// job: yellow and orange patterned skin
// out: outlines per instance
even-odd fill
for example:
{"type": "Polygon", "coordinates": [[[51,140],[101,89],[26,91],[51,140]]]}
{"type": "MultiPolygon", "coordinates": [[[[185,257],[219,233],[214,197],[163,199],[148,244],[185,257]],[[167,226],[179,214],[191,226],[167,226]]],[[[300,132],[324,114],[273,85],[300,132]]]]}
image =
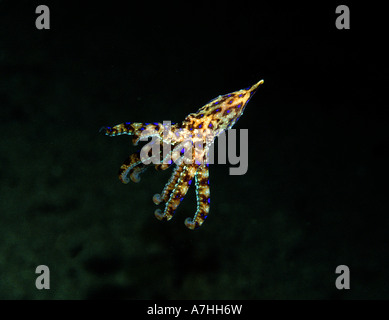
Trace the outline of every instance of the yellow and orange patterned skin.
{"type": "MultiPolygon", "coordinates": [[[[210,193],[208,164],[206,160],[210,147],[213,143],[215,138],[224,131],[230,129],[242,115],[249,100],[263,82],[262,80],[252,86],[229,94],[219,96],[206,104],[195,113],[190,114],[180,123],[173,124],[167,123],[124,123],[111,127],[104,127],[100,130],[105,134],[112,137],[125,134],[134,136],[132,144],[137,145],[142,138],[153,138],[161,146],[158,156],[163,158],[161,162],[154,165],[157,170],[165,170],[175,163],[175,168],[168,182],[161,193],[154,195],[153,200],[156,205],[165,204],[164,211],[157,209],[154,215],[160,220],[171,220],[178,206],[185,196],[194,178],[196,191],[197,209],[193,218],[186,218],[185,225],[190,229],[195,229],[201,226],[208,215],[210,208],[210,193]]],[[[128,175],[133,182],[140,182],[140,175],[151,163],[146,162],[140,151],[133,154],[124,162],[119,171],[119,178],[124,184],[129,182],[128,175]]]]}

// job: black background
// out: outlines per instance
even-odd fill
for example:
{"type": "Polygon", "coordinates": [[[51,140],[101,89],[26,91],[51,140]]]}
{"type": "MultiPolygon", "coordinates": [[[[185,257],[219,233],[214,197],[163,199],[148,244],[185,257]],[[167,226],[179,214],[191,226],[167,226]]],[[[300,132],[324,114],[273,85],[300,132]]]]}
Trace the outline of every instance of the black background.
{"type": "Polygon", "coordinates": [[[264,2],[186,3],[67,2],[14,2],[0,1],[0,210],[1,258],[0,299],[74,299],[97,298],[160,299],[388,299],[388,203],[386,173],[388,150],[385,85],[388,76],[385,59],[386,27],[381,7],[372,3],[361,5],[349,4],[351,30],[337,30],[335,8],[344,3],[271,5],[264,2]],[[201,228],[193,232],[184,227],[183,220],[195,212],[193,191],[182,204],[171,222],[161,223],[154,218],[152,196],[161,191],[171,172],[146,171],[140,184],[121,185],[115,176],[120,164],[134,149],[126,136],[112,139],[98,134],[99,127],[129,121],[149,122],[170,120],[176,123],[214,97],[252,85],[261,79],[266,81],[250,102],[235,128],[249,129],[249,170],[245,176],[229,176],[228,165],[211,165],[210,172],[212,202],[209,217],[201,228]],[[35,267],[41,263],[50,267],[52,289],[39,291],[35,287],[35,267]],[[345,264],[351,270],[351,290],[336,290],[335,267],[345,264]],[[35,7],[45,3],[50,9],[50,30],[37,30],[35,7]]]}

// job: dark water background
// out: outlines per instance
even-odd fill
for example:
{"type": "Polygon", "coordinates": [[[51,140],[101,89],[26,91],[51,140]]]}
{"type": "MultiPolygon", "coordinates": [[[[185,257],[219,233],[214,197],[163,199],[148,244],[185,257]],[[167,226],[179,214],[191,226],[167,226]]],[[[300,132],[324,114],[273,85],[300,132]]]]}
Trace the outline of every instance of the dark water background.
{"type": "Polygon", "coordinates": [[[388,74],[382,63],[384,41],[378,19],[365,20],[380,9],[373,6],[351,6],[351,30],[335,29],[335,3],[312,7],[302,5],[272,7],[256,2],[255,6],[238,2],[219,6],[194,2],[175,5],[169,2],[124,5],[114,2],[82,4],[69,2],[0,2],[0,299],[74,299],[99,298],[158,299],[389,299],[388,242],[388,181],[385,177],[388,152],[387,121],[383,113],[388,104],[378,88],[388,74]],[[194,190],[190,191],[170,222],[155,220],[152,196],[161,191],[171,172],[146,171],[139,184],[122,185],[117,178],[117,172],[123,160],[134,150],[128,136],[109,138],[98,134],[99,127],[129,121],[150,122],[168,120],[178,122],[214,97],[252,85],[263,78],[265,82],[247,106],[245,113],[235,127],[249,129],[249,169],[245,176],[229,176],[228,165],[210,165],[211,212],[201,229],[190,231],[183,224],[185,218],[193,216],[196,208],[194,190]],[[51,11],[51,30],[35,29],[35,7],[40,4],[47,4],[51,11]],[[35,289],[35,267],[42,264],[51,268],[51,290],[35,289]],[[336,290],[335,267],[347,264],[351,273],[351,290],[336,290]]]}

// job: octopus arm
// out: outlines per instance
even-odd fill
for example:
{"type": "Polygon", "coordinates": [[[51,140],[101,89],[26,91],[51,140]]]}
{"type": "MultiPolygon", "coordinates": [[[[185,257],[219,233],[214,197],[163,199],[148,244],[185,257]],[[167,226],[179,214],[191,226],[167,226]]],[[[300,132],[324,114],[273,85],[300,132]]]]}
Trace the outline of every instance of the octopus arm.
{"type": "Polygon", "coordinates": [[[176,167],[176,169],[161,195],[155,195],[153,199],[156,204],[158,204],[161,202],[166,202],[165,208],[163,213],[159,208],[155,212],[155,216],[160,220],[170,220],[173,216],[175,211],[185,196],[188,190],[195,175],[198,166],[192,164],[188,165],[182,164],[176,167]]]}
{"type": "Polygon", "coordinates": [[[204,221],[207,217],[210,209],[210,196],[209,175],[208,164],[203,164],[199,166],[199,167],[195,175],[196,194],[197,208],[196,212],[193,218],[186,218],[185,223],[186,227],[193,230],[201,226],[204,221]]]}
{"type": "Polygon", "coordinates": [[[160,153],[160,156],[162,153],[162,159],[161,163],[155,165],[155,169],[158,171],[165,170],[169,168],[173,163],[172,159],[171,158],[172,152],[171,148],[171,144],[162,141],[162,149],[160,153]]]}
{"type": "Polygon", "coordinates": [[[140,156],[140,151],[138,152],[133,154],[126,159],[122,165],[119,170],[119,179],[123,182],[121,183],[127,184],[130,180],[136,183],[140,182],[140,174],[146,170],[148,166],[148,164],[143,163],[140,156]],[[130,179],[128,178],[129,175],[130,179]]]}
{"type": "Polygon", "coordinates": [[[99,130],[106,135],[112,137],[126,134],[127,135],[134,135],[133,141],[133,145],[137,145],[141,138],[147,138],[156,136],[160,138],[163,131],[163,125],[159,123],[149,123],[131,122],[127,122],[116,125],[112,127],[103,127],[99,130]]]}

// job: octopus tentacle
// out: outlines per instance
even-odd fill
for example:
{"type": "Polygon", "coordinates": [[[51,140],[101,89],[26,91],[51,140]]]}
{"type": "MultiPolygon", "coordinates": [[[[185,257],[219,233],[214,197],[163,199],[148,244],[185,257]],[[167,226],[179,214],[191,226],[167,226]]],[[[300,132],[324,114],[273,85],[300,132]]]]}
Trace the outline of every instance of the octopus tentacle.
{"type": "Polygon", "coordinates": [[[186,218],[185,223],[186,227],[193,230],[201,226],[204,221],[207,217],[210,209],[210,196],[209,175],[208,164],[202,164],[198,169],[195,175],[196,192],[197,208],[196,212],[193,218],[186,218]]]}
{"type": "Polygon", "coordinates": [[[182,166],[176,166],[169,180],[166,184],[161,194],[155,194],[153,197],[153,202],[157,205],[158,205],[163,202],[167,202],[172,191],[177,183],[178,180],[184,168],[183,164],[182,166]]]}
{"type": "MultiPolygon", "coordinates": [[[[170,194],[174,188],[185,166],[184,160],[186,159],[184,155],[182,158],[178,159],[174,162],[176,166],[169,180],[166,184],[161,194],[155,194],[153,198],[153,202],[157,205],[163,202],[167,202],[169,198],[170,194]]],[[[166,156],[161,164],[158,164],[155,166],[156,170],[165,170],[173,164],[173,160],[172,159],[174,151],[171,150],[166,156]]],[[[192,181],[190,181],[189,184],[190,185],[192,181]]]]}
{"type": "Polygon", "coordinates": [[[155,165],[155,169],[158,171],[165,170],[169,168],[173,163],[172,159],[171,158],[172,154],[171,145],[170,143],[162,142],[163,145],[160,154],[162,154],[163,159],[162,159],[161,163],[155,165]],[[167,154],[165,156],[164,152],[165,153],[167,154]]]}
{"type": "Polygon", "coordinates": [[[122,183],[127,184],[129,181],[128,175],[129,175],[131,180],[137,184],[140,180],[140,174],[146,170],[148,166],[148,164],[143,163],[140,156],[140,152],[137,152],[128,157],[121,166],[119,170],[119,179],[120,179],[122,183]]]}
{"type": "Polygon", "coordinates": [[[158,138],[162,138],[161,136],[163,132],[164,126],[160,123],[149,123],[131,122],[127,122],[116,125],[112,127],[103,127],[99,130],[106,135],[111,137],[116,136],[127,134],[128,135],[133,135],[134,137],[132,141],[133,145],[137,145],[141,138],[147,138],[157,136],[158,138]]]}
{"type": "Polygon", "coordinates": [[[125,134],[130,135],[137,135],[140,128],[144,127],[144,123],[134,122],[125,122],[127,123],[122,123],[114,126],[112,127],[102,127],[99,132],[103,132],[105,135],[110,136],[116,136],[125,134]]]}
{"type": "MultiPolygon", "coordinates": [[[[178,165],[176,170],[173,175],[173,179],[171,179],[158,200],[162,200],[166,202],[165,209],[163,213],[159,208],[155,212],[155,216],[160,220],[170,220],[173,216],[175,211],[185,196],[195,175],[198,166],[194,165],[185,165],[183,164],[179,166],[178,165]],[[169,199],[166,201],[167,197],[169,199]]],[[[156,204],[156,199],[153,199],[156,204]]]]}

